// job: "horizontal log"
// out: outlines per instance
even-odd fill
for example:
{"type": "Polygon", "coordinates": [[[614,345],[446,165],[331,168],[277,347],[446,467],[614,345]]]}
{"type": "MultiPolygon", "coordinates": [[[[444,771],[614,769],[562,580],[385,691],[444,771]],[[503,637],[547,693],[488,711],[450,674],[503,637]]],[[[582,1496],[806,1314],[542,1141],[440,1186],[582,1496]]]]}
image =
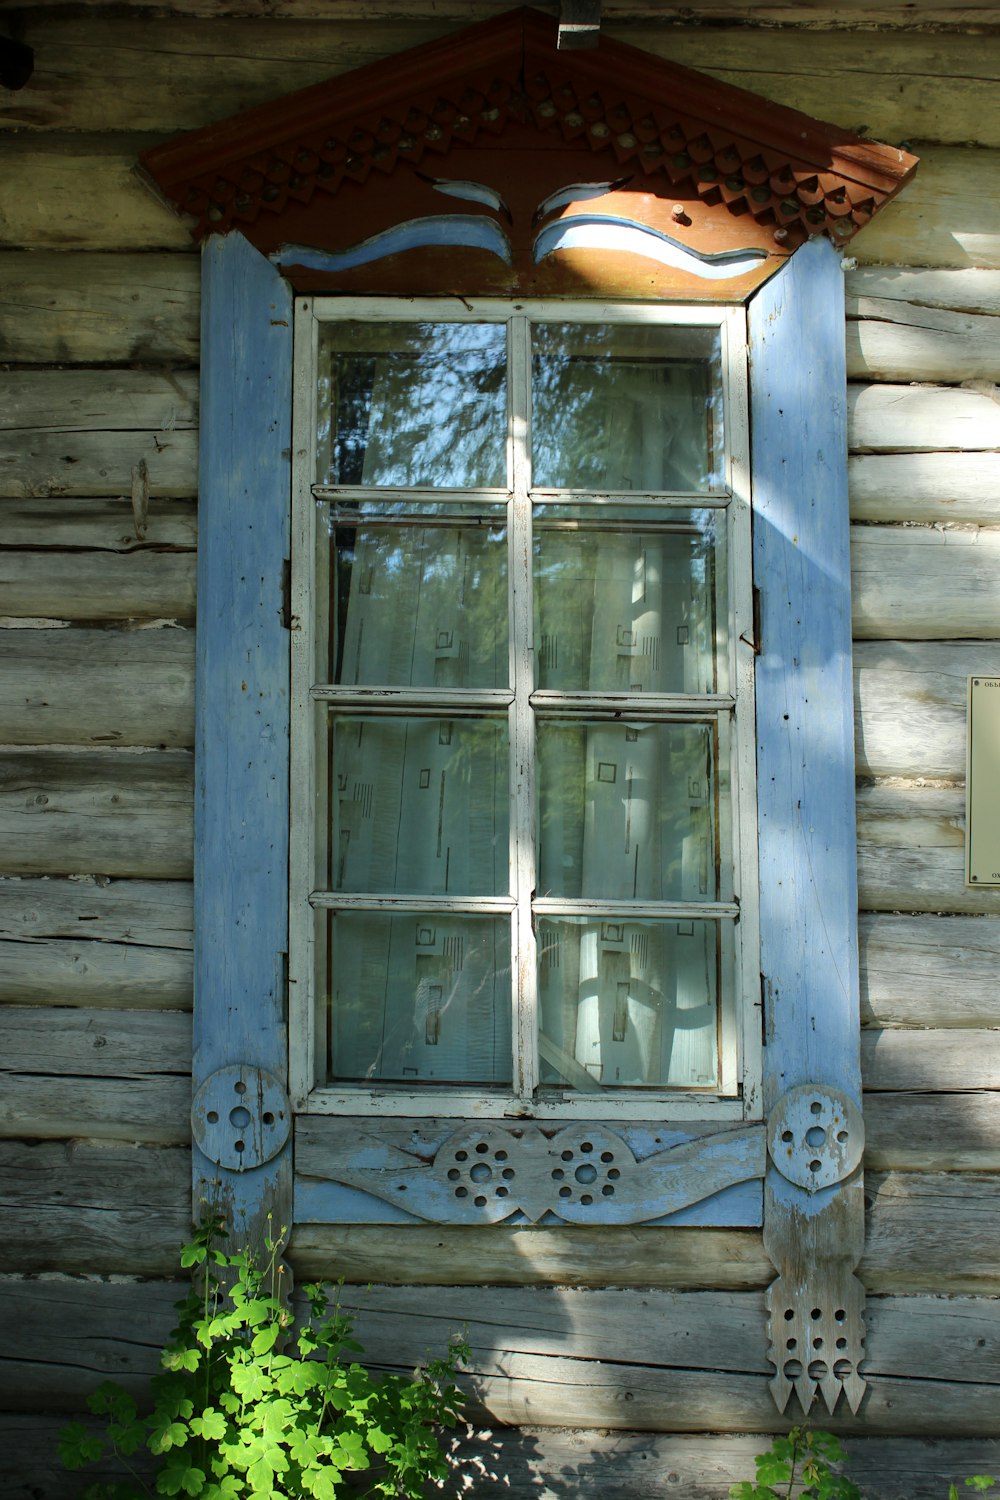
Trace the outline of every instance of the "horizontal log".
{"type": "MultiPolygon", "coordinates": [[[[455,1464],[464,1465],[477,1496],[503,1496],[505,1500],[553,1500],[568,1493],[586,1500],[662,1500],[666,1484],[673,1500],[728,1500],[730,1486],[755,1474],[754,1459],[767,1442],[758,1435],[662,1434],[530,1427],[484,1429],[478,1425],[456,1439],[455,1464]]],[[[965,1477],[1000,1469],[1000,1442],[987,1440],[844,1437],[848,1473],[869,1500],[939,1500],[951,1481],[960,1485],[965,1477]]],[[[54,1456],[62,1416],[20,1413],[0,1418],[0,1436],[18,1500],[30,1500],[33,1487],[48,1500],[77,1500],[80,1476],[63,1472],[54,1456]]],[[[117,1479],[122,1471],[99,1465],[85,1471],[89,1481],[117,1479]]]]}
{"type": "Polygon", "coordinates": [[[0,940],[0,1002],[25,1006],[80,1006],[155,1010],[192,1008],[193,966],[190,952],[122,943],[49,939],[26,941],[0,940]]]}
{"type": "MultiPolygon", "coordinates": [[[[364,20],[371,24],[408,19],[447,19],[463,26],[509,8],[504,0],[403,0],[311,0],[134,0],[134,9],[164,15],[210,18],[228,15],[282,19],[364,20]]],[[[661,0],[605,0],[604,12],[618,23],[642,21],[644,27],[666,15],[721,17],[766,23],[777,20],[820,27],[844,23],[845,17],[861,19],[865,26],[893,25],[913,27],[913,0],[883,0],[873,8],[864,0],[797,0],[774,0],[770,6],[748,8],[742,0],[699,0],[694,6],[661,0]]],[[[947,22],[956,27],[992,20],[994,13],[984,0],[937,0],[920,6],[921,25],[947,22]]],[[[89,10],[108,8],[108,0],[53,0],[53,6],[81,3],[89,10]]],[[[540,0],[539,8],[555,14],[555,0],[540,0]]]]}
{"type": "Polygon", "coordinates": [[[965,820],[964,793],[961,789],[879,785],[858,788],[857,806],[859,902],[862,910],[898,912],[975,913],[1000,916],[1000,890],[965,886],[964,826],[965,820]]]}
{"type": "Polygon", "coordinates": [[[0,260],[0,343],[8,360],[23,364],[195,364],[198,356],[200,267],[197,257],[186,255],[59,254],[35,251],[6,253],[0,260]]]}
{"type": "Polygon", "coordinates": [[[95,873],[142,878],[190,879],[192,854],[192,757],[181,752],[91,752],[39,751],[32,754],[11,752],[0,756],[0,841],[6,873],[28,875],[65,875],[95,873]]]}
{"type": "Polygon", "coordinates": [[[983,917],[961,916],[935,917],[863,912],[859,920],[862,1020],[866,1025],[912,1027],[992,1027],[997,1020],[996,981],[1000,966],[1000,922],[983,917]]]}
{"type": "Polygon", "coordinates": [[[27,429],[58,432],[137,431],[152,429],[165,433],[197,427],[198,376],[187,371],[81,369],[77,370],[20,370],[0,375],[0,434],[27,429]]]}
{"type": "Polygon", "coordinates": [[[856,641],[854,648],[855,734],[856,766],[859,776],[924,777],[963,781],[966,767],[967,678],[974,674],[1000,676],[1000,643],[945,643],[856,641]]]}
{"type": "Polygon", "coordinates": [[[193,922],[192,885],[182,881],[152,882],[136,880],[112,880],[87,876],[71,879],[0,878],[0,936],[21,941],[42,941],[53,938],[88,939],[109,944],[137,944],[143,947],[191,950],[193,922]]]}
{"type": "Polygon", "coordinates": [[[66,629],[7,630],[3,641],[4,671],[0,678],[0,744],[159,746],[165,748],[191,748],[194,737],[194,631],[178,629],[110,630],[66,629]]]}
{"type": "Polygon", "coordinates": [[[139,531],[130,496],[87,498],[52,495],[32,497],[8,497],[0,502],[0,547],[35,548],[65,548],[127,552],[145,549],[193,550],[197,543],[196,504],[192,501],[156,497],[148,508],[142,537],[139,531]]]}
{"type": "Polygon", "coordinates": [[[108,429],[87,431],[21,430],[0,433],[0,496],[100,496],[132,494],[132,470],[145,460],[150,496],[194,496],[197,491],[197,433],[190,429],[158,429],[149,431],[108,429]]]}
{"type": "Polygon", "coordinates": [[[870,1293],[995,1296],[1000,1270],[1000,1196],[995,1175],[976,1173],[868,1172],[864,1181],[868,1205],[866,1249],[858,1273],[870,1293]]]}
{"type": "Polygon", "coordinates": [[[849,456],[848,467],[851,517],[855,520],[894,523],[910,522],[1000,524],[1000,454],[992,452],[944,453],[866,454],[849,456]]]}
{"type": "Polygon", "coordinates": [[[865,1093],[864,1105],[866,1131],[865,1162],[867,1170],[923,1172],[1000,1172],[1000,1096],[994,1091],[974,1093],[925,1093],[919,1092],[865,1093]]]}
{"type": "Polygon", "coordinates": [[[171,1075],[189,1076],[191,1071],[191,1017],[182,1011],[107,1010],[80,1008],[40,1008],[36,1006],[7,1005],[0,1007],[0,1069],[6,1073],[50,1077],[133,1079],[171,1075]]]}
{"type": "Polygon", "coordinates": [[[141,548],[129,553],[7,550],[0,549],[0,597],[7,619],[84,621],[163,620],[180,623],[193,623],[195,612],[195,560],[192,553],[141,548]]]}
{"type": "Polygon", "coordinates": [[[1000,529],[869,527],[853,527],[851,540],[853,632],[857,639],[1000,639],[1000,529]]]}
{"type": "Polygon", "coordinates": [[[413,1225],[398,1234],[386,1234],[385,1226],[303,1225],[296,1226],[289,1255],[297,1280],[342,1278],[348,1283],[490,1285],[558,1285],[741,1289],[765,1287],[773,1278],[773,1268],[764,1254],[759,1231],[694,1228],[611,1228],[499,1226],[488,1229],[413,1225]]]}
{"type": "Polygon", "coordinates": [[[5,137],[5,171],[0,180],[0,239],[10,248],[53,250],[100,249],[119,251],[194,250],[190,235],[182,221],[141,184],[133,169],[141,150],[159,142],[156,136],[115,135],[106,137],[63,135],[42,136],[31,132],[5,137]]]}
{"type": "Polygon", "coordinates": [[[846,273],[847,308],[849,317],[855,312],[859,299],[866,297],[892,300],[927,308],[941,308],[977,313],[1000,313],[1000,272],[980,269],[939,269],[908,265],[887,267],[861,265],[846,273]]]}
{"type": "Polygon", "coordinates": [[[996,317],[913,305],[886,298],[864,296],[849,302],[846,336],[848,378],[898,382],[921,381],[957,384],[970,379],[984,379],[994,382],[1000,379],[1000,332],[996,317]]]}
{"type": "Polygon", "coordinates": [[[915,179],[851,242],[850,253],[865,265],[1000,269],[1000,151],[916,145],[922,163],[915,179]]]}
{"type": "Polygon", "coordinates": [[[863,1029],[861,1036],[862,1074],[866,1088],[876,1091],[915,1090],[926,1092],[966,1091],[1000,1088],[1000,1031],[974,1028],[916,1029],[863,1029]]]}
{"type": "MultiPolygon", "coordinates": [[[[192,128],[416,45],[474,19],[470,5],[449,20],[438,13],[392,15],[389,6],[379,24],[353,16],[339,18],[336,28],[314,20],[291,25],[251,19],[204,21],[199,25],[164,19],[40,16],[27,26],[25,38],[37,51],[31,90],[9,96],[0,123],[10,128],[175,131],[192,128]],[[106,90],[99,99],[91,86],[97,54],[106,90]]],[[[863,119],[875,138],[897,140],[912,132],[916,116],[924,139],[1000,145],[990,101],[999,73],[990,48],[975,47],[965,36],[916,33],[884,39],[876,33],[827,32],[809,36],[721,27],[705,32],[663,26],[646,16],[639,32],[612,12],[606,19],[605,33],[800,110],[815,112],[817,76],[825,81],[823,117],[850,128],[863,119]],[[872,89],[871,76],[882,71],[897,81],[892,89],[872,89]]]]}
{"type": "MultiPolygon", "coordinates": [[[[0,1251],[0,1270],[7,1272],[118,1275],[179,1275],[179,1246],[191,1236],[191,1167],[188,1147],[63,1140],[57,1141],[0,1141],[0,1194],[6,1231],[0,1251]]],[[[133,1318],[116,1328],[108,1327],[82,1368],[88,1371],[127,1369],[144,1344],[139,1330],[156,1324],[157,1309],[173,1303],[178,1294],[172,1285],[162,1305],[152,1287],[147,1318],[137,1306],[133,1318]],[[115,1351],[116,1336],[128,1347],[115,1351]],[[102,1367],[104,1357],[116,1361],[102,1367]]],[[[79,1331],[73,1317],[57,1298],[51,1309],[56,1322],[51,1339],[53,1349],[60,1344],[71,1363],[76,1336],[93,1336],[96,1314],[79,1331]]],[[[95,1300],[84,1295],[76,1306],[86,1315],[95,1300]]],[[[110,1316],[118,1304],[115,1293],[109,1293],[105,1306],[110,1316]]],[[[38,1317],[43,1316],[50,1300],[44,1293],[38,1317]]],[[[147,1286],[134,1288],[135,1296],[146,1297],[147,1286]]],[[[10,1288],[0,1281],[0,1296],[10,1288]]]]}
{"type": "MultiPolygon", "coordinates": [[[[99,1140],[168,1145],[186,1144],[190,1138],[191,1079],[178,1074],[123,1079],[62,1077],[26,1074],[6,1074],[0,1108],[0,1138],[23,1140],[60,1140],[83,1137],[99,1140]]],[[[71,1214],[66,1219],[67,1240],[72,1243],[71,1214]]],[[[109,1222],[108,1234],[118,1232],[109,1222]]]]}
{"type": "Polygon", "coordinates": [[[945,386],[922,386],[865,384],[848,386],[848,443],[852,452],[932,452],[942,450],[1000,450],[1000,401],[982,391],[945,386]]]}

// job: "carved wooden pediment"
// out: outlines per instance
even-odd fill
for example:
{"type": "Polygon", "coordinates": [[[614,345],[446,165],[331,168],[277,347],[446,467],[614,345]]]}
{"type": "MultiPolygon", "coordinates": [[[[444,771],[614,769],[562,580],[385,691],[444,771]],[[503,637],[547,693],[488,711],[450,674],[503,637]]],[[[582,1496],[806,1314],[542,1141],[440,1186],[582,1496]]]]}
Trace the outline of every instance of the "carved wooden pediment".
{"type": "Polygon", "coordinates": [[[842,246],[914,175],[917,159],[901,149],[880,145],[602,36],[596,49],[558,51],[556,22],[526,7],[177,138],[143,154],[143,172],[191,223],[195,239],[237,228],[301,290],[491,294],[745,297],[806,239],[823,233],[842,246]]]}

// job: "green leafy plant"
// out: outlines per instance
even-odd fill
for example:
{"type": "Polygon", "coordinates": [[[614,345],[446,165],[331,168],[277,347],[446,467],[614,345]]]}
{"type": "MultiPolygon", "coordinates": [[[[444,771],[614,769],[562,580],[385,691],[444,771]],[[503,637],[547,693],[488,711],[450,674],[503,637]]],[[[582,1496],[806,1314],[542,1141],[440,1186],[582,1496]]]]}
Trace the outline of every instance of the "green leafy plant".
{"type": "Polygon", "coordinates": [[[79,1469],[112,1454],[128,1476],[120,1482],[90,1485],[83,1500],[135,1500],[153,1494],[215,1500],[336,1500],[346,1495],[421,1496],[428,1481],[442,1481],[449,1471],[437,1439],[438,1428],[455,1425],[462,1397],[454,1382],[458,1364],[469,1356],[466,1345],[453,1340],[446,1355],[408,1378],[392,1374],[374,1375],[353,1357],[363,1351],[351,1336],[351,1324],[317,1284],[303,1287],[311,1311],[298,1327],[282,1296],[278,1244],[268,1239],[266,1262],[259,1266],[246,1249],[228,1255],[217,1247],[221,1225],[209,1222],[181,1252],[181,1267],[196,1269],[192,1292],[178,1305],[179,1323],[161,1357],[163,1372],[152,1381],[152,1412],[141,1416],[132,1397],[116,1383],[104,1382],[87,1402],[92,1412],[106,1421],[104,1439],[75,1422],[60,1433],[59,1455],[66,1468],[79,1469]],[[155,1479],[146,1484],[139,1459],[143,1447],[154,1456],[155,1479]]]}
{"type": "Polygon", "coordinates": [[[843,1462],[845,1456],[836,1438],[828,1432],[795,1426],[787,1435],[776,1437],[766,1451],[756,1456],[756,1482],[744,1481],[730,1487],[731,1500],[787,1500],[793,1493],[805,1500],[860,1500],[860,1492],[857,1486],[832,1466],[843,1462]]]}

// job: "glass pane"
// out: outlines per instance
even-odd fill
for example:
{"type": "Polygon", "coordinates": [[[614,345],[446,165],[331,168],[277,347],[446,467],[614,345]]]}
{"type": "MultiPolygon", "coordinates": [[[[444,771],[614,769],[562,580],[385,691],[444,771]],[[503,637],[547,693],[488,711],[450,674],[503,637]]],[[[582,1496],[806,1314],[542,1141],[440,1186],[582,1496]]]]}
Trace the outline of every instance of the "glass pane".
{"type": "Polygon", "coordinates": [[[534,534],[537,687],[567,691],[697,693],[725,691],[728,682],[725,580],[725,518],[711,511],[669,528],[645,529],[635,521],[622,531],[588,530],[585,523],[550,529],[540,519],[534,534]]]}
{"type": "Polygon", "coordinates": [[[532,327],[532,482],[536,487],[648,491],[703,492],[719,489],[723,482],[721,343],[718,329],[598,324],[540,324],[532,327]]]}
{"type": "Polygon", "coordinates": [[[318,976],[319,993],[329,998],[329,1080],[490,1084],[511,1083],[511,976],[509,919],[416,913],[364,913],[318,914],[328,931],[329,972],[318,976]]]}
{"type": "Polygon", "coordinates": [[[465,488],[504,487],[506,477],[507,400],[506,393],[506,329],[503,323],[377,323],[345,322],[320,324],[319,361],[318,482],[350,486],[465,488]]]}
{"type": "Polygon", "coordinates": [[[614,900],[716,901],[720,899],[719,828],[720,799],[725,807],[726,775],[721,768],[716,723],[638,723],[549,720],[538,724],[539,846],[538,896],[614,900]]]}
{"type": "Polygon", "coordinates": [[[319,575],[328,574],[329,619],[319,619],[317,633],[317,675],[321,681],[343,684],[477,689],[506,686],[509,676],[506,530],[502,527],[467,527],[436,525],[366,525],[362,522],[339,521],[330,529],[320,527],[319,575]]]}
{"type": "Polygon", "coordinates": [[[509,885],[508,737],[506,719],[444,719],[334,715],[329,714],[331,758],[329,836],[321,812],[317,847],[328,851],[316,874],[319,887],[332,890],[386,894],[486,895],[506,893],[509,885]]]}
{"type": "Polygon", "coordinates": [[[540,1016],[540,1076],[543,1086],[588,1090],[653,1087],[717,1087],[720,973],[732,973],[732,925],[700,921],[629,921],[574,918],[541,919],[538,929],[540,1016]]]}

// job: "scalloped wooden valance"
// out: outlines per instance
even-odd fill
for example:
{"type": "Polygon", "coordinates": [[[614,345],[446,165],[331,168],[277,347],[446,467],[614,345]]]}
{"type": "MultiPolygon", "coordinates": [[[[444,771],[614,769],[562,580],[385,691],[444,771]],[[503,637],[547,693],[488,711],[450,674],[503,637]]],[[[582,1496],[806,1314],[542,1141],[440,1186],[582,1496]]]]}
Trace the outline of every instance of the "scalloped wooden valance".
{"type": "Polygon", "coordinates": [[[556,22],[523,8],[172,140],[142,154],[142,172],[190,221],[195,239],[237,228],[301,290],[666,296],[742,299],[806,239],[823,233],[842,246],[913,176],[918,160],[904,150],[872,142],[603,36],[592,51],[558,51],[556,22]]]}

